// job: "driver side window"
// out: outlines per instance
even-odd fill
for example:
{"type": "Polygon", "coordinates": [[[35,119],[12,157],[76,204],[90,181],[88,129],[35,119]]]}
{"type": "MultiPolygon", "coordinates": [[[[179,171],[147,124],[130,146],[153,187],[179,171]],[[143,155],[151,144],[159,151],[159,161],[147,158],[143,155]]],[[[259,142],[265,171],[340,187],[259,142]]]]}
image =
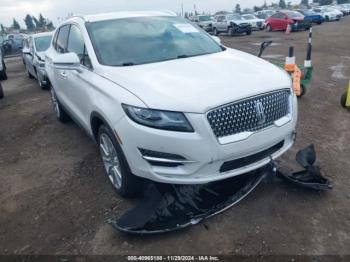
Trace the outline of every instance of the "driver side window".
{"type": "Polygon", "coordinates": [[[90,59],[88,55],[84,41],[83,36],[79,28],[75,25],[71,25],[71,26],[68,39],[67,51],[76,53],[80,60],[80,63],[88,68],[92,67],[90,59]]]}

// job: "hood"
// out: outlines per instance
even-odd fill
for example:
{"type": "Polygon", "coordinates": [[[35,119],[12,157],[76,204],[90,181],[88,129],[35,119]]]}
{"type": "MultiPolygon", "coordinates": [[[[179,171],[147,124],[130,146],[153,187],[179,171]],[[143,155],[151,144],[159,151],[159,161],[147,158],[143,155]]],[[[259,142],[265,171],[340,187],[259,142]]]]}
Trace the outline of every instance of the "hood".
{"type": "Polygon", "coordinates": [[[202,25],[209,25],[213,23],[213,21],[209,20],[211,21],[200,21],[199,24],[202,25]]]}
{"type": "Polygon", "coordinates": [[[265,22],[265,20],[264,19],[260,19],[256,18],[258,19],[248,19],[244,21],[256,23],[261,22],[265,22]]]}
{"type": "Polygon", "coordinates": [[[291,18],[291,20],[298,21],[303,21],[305,17],[298,17],[294,18],[291,18]]]}
{"type": "Polygon", "coordinates": [[[236,24],[237,25],[245,24],[249,24],[248,20],[229,20],[229,22],[232,22],[236,24]]]}
{"type": "Polygon", "coordinates": [[[120,85],[139,97],[149,108],[183,112],[204,113],[213,108],[225,104],[248,97],[277,89],[287,88],[291,88],[291,79],[283,70],[271,64],[264,60],[242,52],[230,49],[219,53],[195,57],[148,64],[125,67],[116,67],[104,66],[95,69],[97,73],[120,85]]]}

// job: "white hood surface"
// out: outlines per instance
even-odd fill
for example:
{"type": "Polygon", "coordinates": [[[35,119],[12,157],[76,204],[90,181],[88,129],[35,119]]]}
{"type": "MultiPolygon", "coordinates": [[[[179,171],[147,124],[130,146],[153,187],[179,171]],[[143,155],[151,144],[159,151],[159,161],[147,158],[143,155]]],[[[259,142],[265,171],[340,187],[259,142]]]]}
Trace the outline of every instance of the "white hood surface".
{"type": "Polygon", "coordinates": [[[248,97],[275,90],[291,87],[291,79],[284,71],[262,59],[236,50],[228,49],[223,52],[207,55],[141,65],[121,67],[102,66],[96,72],[125,88],[139,97],[149,108],[185,112],[200,113],[204,113],[213,108],[248,97]]]}

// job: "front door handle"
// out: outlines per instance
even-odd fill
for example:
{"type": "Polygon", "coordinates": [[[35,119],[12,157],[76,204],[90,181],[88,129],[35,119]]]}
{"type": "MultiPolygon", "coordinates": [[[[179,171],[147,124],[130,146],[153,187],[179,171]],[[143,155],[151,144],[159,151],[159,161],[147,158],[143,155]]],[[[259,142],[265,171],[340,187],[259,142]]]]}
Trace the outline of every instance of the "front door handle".
{"type": "Polygon", "coordinates": [[[67,75],[66,71],[63,71],[60,73],[63,79],[67,79],[67,75]]]}

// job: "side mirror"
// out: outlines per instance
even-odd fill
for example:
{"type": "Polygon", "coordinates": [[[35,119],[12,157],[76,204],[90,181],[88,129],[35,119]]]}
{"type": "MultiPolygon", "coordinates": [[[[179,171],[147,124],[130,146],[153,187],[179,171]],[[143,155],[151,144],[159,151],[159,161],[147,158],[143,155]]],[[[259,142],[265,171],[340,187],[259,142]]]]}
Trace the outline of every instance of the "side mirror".
{"type": "Polygon", "coordinates": [[[75,70],[79,72],[82,72],[80,65],[80,60],[76,53],[71,52],[69,53],[61,54],[53,58],[52,61],[53,64],[56,69],[67,70],[75,70]]]}
{"type": "Polygon", "coordinates": [[[219,44],[221,44],[221,39],[219,37],[211,35],[212,39],[218,43],[219,44]]]}

